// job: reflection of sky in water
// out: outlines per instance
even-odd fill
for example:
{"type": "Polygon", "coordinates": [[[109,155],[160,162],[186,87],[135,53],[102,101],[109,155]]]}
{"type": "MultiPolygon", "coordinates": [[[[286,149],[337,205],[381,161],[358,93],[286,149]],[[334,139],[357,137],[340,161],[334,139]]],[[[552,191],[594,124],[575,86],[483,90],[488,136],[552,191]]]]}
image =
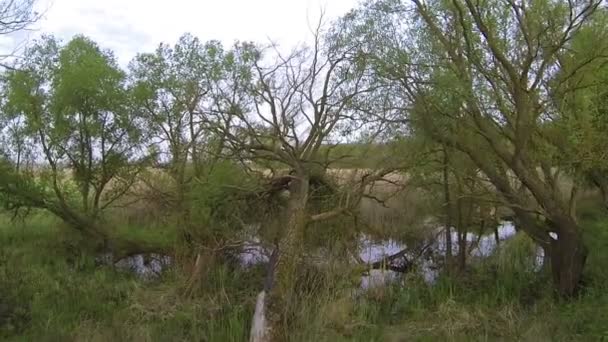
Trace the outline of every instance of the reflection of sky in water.
{"type": "MultiPolygon", "coordinates": [[[[372,263],[399,252],[405,249],[406,245],[394,240],[383,241],[373,240],[364,235],[360,238],[359,257],[366,263],[372,263]]],[[[367,289],[387,284],[401,279],[402,274],[388,270],[371,270],[361,277],[361,289],[367,289]]],[[[253,238],[250,243],[246,245],[240,256],[240,261],[243,266],[248,266],[268,261],[269,252],[259,245],[259,238],[253,238]]],[[[487,257],[494,253],[497,246],[494,233],[482,236],[475,247],[470,251],[470,255],[477,257],[487,257]]],[[[418,262],[418,269],[427,283],[433,283],[439,272],[432,258],[422,257],[418,262]]],[[[499,241],[503,241],[515,235],[516,231],[512,221],[502,221],[498,228],[499,241]]],[[[445,255],[446,248],[445,237],[441,235],[430,247],[433,253],[438,256],[445,255]]],[[[534,269],[539,270],[543,261],[543,250],[539,246],[535,261],[534,269]]],[[[452,247],[452,253],[456,255],[458,251],[458,235],[455,231],[451,233],[452,247]]],[[[465,236],[469,246],[475,245],[478,239],[478,234],[469,233],[465,236]]],[[[405,256],[411,260],[414,256],[409,253],[405,256]]],[[[436,233],[440,233],[443,228],[438,228],[436,233]]]]}
{"type": "MultiPolygon", "coordinates": [[[[475,256],[481,256],[486,257],[492,254],[496,248],[496,242],[494,234],[493,234],[483,236],[479,239],[479,243],[477,247],[471,251],[471,254],[475,256]]],[[[502,222],[498,228],[498,232],[499,240],[504,240],[513,236],[517,233],[512,222],[502,222]]],[[[472,242],[476,241],[478,237],[474,234],[468,233],[467,236],[467,241],[472,242]]]]}
{"type": "Polygon", "coordinates": [[[271,253],[267,251],[260,245],[260,240],[258,237],[254,237],[244,244],[242,251],[239,256],[239,261],[242,266],[250,266],[255,265],[260,263],[264,263],[269,261],[268,255],[271,253]]]}
{"type": "Polygon", "coordinates": [[[362,260],[366,263],[372,263],[377,261],[383,258],[397,253],[404,249],[405,245],[396,241],[392,240],[384,241],[374,241],[370,240],[363,236],[360,241],[359,255],[362,260]]]}
{"type": "MultiPolygon", "coordinates": [[[[361,245],[359,253],[362,260],[367,263],[372,263],[380,260],[385,257],[392,255],[406,248],[406,245],[392,240],[376,242],[363,237],[361,240],[361,245]]],[[[494,234],[485,235],[478,238],[478,234],[469,233],[465,236],[469,246],[476,243],[479,240],[478,244],[470,251],[471,256],[482,257],[487,257],[494,253],[496,246],[496,242],[494,234]]],[[[401,274],[388,270],[384,271],[380,270],[375,270],[375,272],[362,276],[361,288],[366,289],[382,285],[399,279],[401,274]]],[[[434,261],[430,258],[421,258],[418,262],[418,268],[427,283],[433,283],[439,272],[434,261]]],[[[512,222],[506,221],[502,221],[498,228],[498,232],[499,240],[503,241],[515,235],[516,231],[512,222]]],[[[436,255],[445,255],[446,249],[446,245],[445,236],[441,236],[430,247],[436,255]]],[[[458,250],[458,235],[455,231],[451,233],[452,247],[452,253],[457,256],[458,250]]],[[[539,248],[535,262],[535,269],[540,269],[543,260],[542,248],[539,248]]],[[[438,234],[444,228],[438,228],[438,234]]]]}
{"type": "MultiPolygon", "coordinates": [[[[156,279],[172,262],[172,257],[155,254],[143,255],[139,254],[120,260],[114,264],[117,269],[131,272],[141,279],[146,280],[156,279]]],[[[399,252],[405,249],[406,245],[394,240],[382,241],[372,240],[363,235],[360,240],[359,256],[366,263],[372,263],[399,252]]],[[[374,269],[361,276],[360,291],[383,286],[401,280],[404,274],[393,271],[374,269]]],[[[268,262],[269,251],[265,250],[260,244],[260,238],[254,237],[244,246],[243,251],[239,256],[241,265],[245,267],[261,263],[268,262]]],[[[496,251],[496,243],[494,233],[480,237],[478,245],[469,252],[473,257],[487,257],[496,251]]],[[[432,284],[435,280],[439,273],[437,266],[432,258],[423,257],[418,260],[418,270],[428,284],[432,284]]],[[[506,240],[516,234],[513,223],[505,221],[497,228],[500,241],[506,240]]],[[[429,247],[437,257],[445,254],[445,236],[441,236],[429,247]]],[[[544,250],[538,246],[533,268],[537,271],[542,267],[544,259],[544,250]]],[[[457,232],[451,233],[453,254],[458,254],[458,237],[457,232]]],[[[478,240],[478,235],[469,232],[466,237],[469,247],[478,240]]],[[[405,256],[411,260],[414,256],[409,253],[405,256]]],[[[443,228],[438,228],[438,232],[443,228]]]]}
{"type": "Polygon", "coordinates": [[[114,266],[119,269],[131,272],[143,280],[151,280],[157,278],[161,274],[164,269],[172,264],[172,257],[156,254],[151,254],[146,256],[139,254],[125,258],[124,258],[116,262],[114,266]]]}
{"type": "MultiPolygon", "coordinates": [[[[145,256],[140,254],[119,260],[114,265],[119,269],[131,272],[141,279],[150,280],[157,278],[165,268],[171,265],[172,261],[171,257],[154,254],[145,256]]],[[[382,241],[372,240],[363,235],[360,240],[359,256],[366,263],[372,263],[399,252],[405,249],[406,245],[394,240],[382,241]]],[[[374,269],[361,276],[360,290],[366,290],[387,285],[399,281],[404,274],[393,271],[374,269]]],[[[268,262],[269,251],[265,250],[260,244],[260,238],[254,237],[244,246],[243,251],[240,255],[240,263],[245,267],[261,263],[268,262]]],[[[494,234],[489,234],[479,238],[479,242],[470,252],[471,256],[482,257],[488,257],[496,250],[496,243],[494,234]]],[[[422,257],[418,261],[418,269],[426,282],[430,284],[434,282],[439,273],[433,258],[422,257]]],[[[505,221],[497,228],[500,241],[506,240],[516,234],[513,223],[505,221]]],[[[435,255],[445,255],[446,245],[444,236],[440,236],[430,247],[435,255]]],[[[542,248],[538,247],[534,264],[534,269],[539,271],[542,266],[544,254],[542,248]]],[[[458,236],[456,232],[451,233],[453,253],[458,254],[458,236]]],[[[478,240],[478,235],[469,232],[466,237],[469,246],[478,240]]],[[[409,253],[405,255],[410,260],[414,257],[409,253]]],[[[438,232],[443,228],[438,228],[438,232]]]]}
{"type": "MultiPolygon", "coordinates": [[[[360,256],[364,262],[369,263],[377,261],[387,256],[392,255],[406,248],[406,245],[392,240],[376,242],[363,237],[360,244],[361,246],[359,252],[360,256]]],[[[496,245],[494,234],[483,235],[479,240],[479,244],[470,253],[475,256],[488,256],[494,252],[496,245]]],[[[499,239],[504,240],[515,235],[516,232],[513,223],[508,221],[503,221],[498,228],[499,239]]],[[[445,237],[441,235],[431,247],[433,251],[439,254],[445,254],[446,248],[445,237]]],[[[458,234],[454,230],[451,234],[452,246],[452,253],[456,255],[458,252],[458,234]]],[[[469,246],[477,241],[478,235],[473,233],[469,233],[465,236],[469,246]]],[[[438,233],[444,228],[438,228],[438,233]]]]}

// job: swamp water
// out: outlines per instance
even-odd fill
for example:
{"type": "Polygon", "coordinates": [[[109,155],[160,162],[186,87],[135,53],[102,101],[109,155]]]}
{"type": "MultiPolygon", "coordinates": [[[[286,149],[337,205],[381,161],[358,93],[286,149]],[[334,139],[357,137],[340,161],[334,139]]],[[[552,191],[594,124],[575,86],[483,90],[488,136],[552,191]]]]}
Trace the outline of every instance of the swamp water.
{"type": "MultiPolygon", "coordinates": [[[[358,254],[359,260],[370,265],[403,251],[403,255],[390,261],[386,266],[401,267],[416,267],[415,271],[420,272],[426,282],[432,284],[438,276],[441,265],[441,259],[445,256],[446,246],[445,234],[442,232],[443,228],[438,228],[434,239],[427,241],[425,245],[424,251],[407,251],[407,245],[394,240],[379,241],[370,239],[364,235],[360,238],[358,254]]],[[[139,278],[147,281],[156,279],[174,262],[170,256],[155,254],[137,254],[117,261],[113,264],[116,269],[133,273],[139,278]]],[[[402,280],[404,273],[385,269],[372,269],[361,276],[360,289],[364,291],[375,287],[382,286],[402,280]]],[[[470,249],[468,255],[475,258],[486,258],[493,254],[497,248],[496,237],[492,234],[480,236],[469,232],[466,236],[467,245],[470,249]]],[[[240,264],[245,267],[268,262],[270,252],[261,246],[258,238],[253,238],[243,246],[239,259],[240,264]]],[[[512,221],[502,221],[497,228],[499,242],[507,240],[515,235],[516,231],[512,221]]],[[[540,269],[543,261],[543,249],[538,247],[534,268],[540,269]]],[[[458,250],[458,236],[456,232],[452,232],[452,253],[457,256],[458,250]]]]}

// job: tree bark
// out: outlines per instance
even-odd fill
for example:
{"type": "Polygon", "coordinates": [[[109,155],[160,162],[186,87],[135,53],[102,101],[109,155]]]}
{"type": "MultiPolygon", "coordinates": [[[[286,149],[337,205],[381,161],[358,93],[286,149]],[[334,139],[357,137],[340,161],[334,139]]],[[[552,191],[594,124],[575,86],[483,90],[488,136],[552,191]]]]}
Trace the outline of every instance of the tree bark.
{"type": "Polygon", "coordinates": [[[575,181],[573,181],[573,183],[570,194],[569,203],[568,202],[569,213],[571,217],[576,218],[577,205],[578,187],[575,181]]]}
{"type": "Polygon", "coordinates": [[[291,306],[294,294],[293,289],[295,283],[297,263],[302,251],[303,233],[308,221],[307,210],[309,191],[309,178],[302,174],[296,174],[289,186],[290,194],[288,202],[286,226],[277,246],[274,263],[272,287],[268,291],[268,297],[266,301],[266,319],[268,323],[267,335],[258,341],[275,341],[284,339],[284,332],[280,330],[284,323],[285,315],[291,306]]]}
{"type": "Polygon", "coordinates": [[[564,217],[559,221],[553,223],[557,231],[557,239],[552,239],[550,249],[549,247],[551,263],[552,277],[559,294],[565,297],[571,297],[577,294],[580,289],[583,273],[588,251],[583,241],[579,228],[575,222],[568,217],[564,217]]]}
{"type": "Polygon", "coordinates": [[[276,263],[279,255],[278,245],[277,247],[276,245],[270,257],[267,268],[267,272],[263,290],[258,295],[256,301],[256,306],[252,320],[249,341],[252,342],[267,342],[271,340],[271,332],[267,317],[268,303],[268,294],[274,286],[274,275],[276,263]]]}
{"type": "MultiPolygon", "coordinates": [[[[467,239],[466,241],[467,229],[467,224],[465,224],[463,208],[462,203],[462,198],[458,197],[457,201],[458,221],[457,225],[458,245],[458,271],[462,273],[466,267],[467,239]]],[[[462,197],[462,189],[459,189],[460,193],[462,197]]]]}
{"type": "Polygon", "coordinates": [[[466,237],[467,231],[464,229],[460,230],[459,230],[458,234],[459,240],[458,238],[459,247],[458,252],[459,250],[458,259],[458,268],[459,272],[463,272],[465,270],[466,266],[467,243],[466,237]]]}
{"type": "Polygon", "coordinates": [[[452,226],[451,217],[452,213],[451,208],[449,182],[449,160],[447,150],[447,148],[444,144],[443,149],[443,179],[444,195],[445,217],[445,241],[446,245],[445,260],[446,268],[450,273],[452,262],[452,249],[451,226],[452,226]]]}
{"type": "Polygon", "coordinates": [[[267,321],[265,312],[266,308],[266,291],[261,291],[258,295],[256,300],[256,304],[251,326],[249,342],[266,342],[270,341],[269,329],[267,321]]]}

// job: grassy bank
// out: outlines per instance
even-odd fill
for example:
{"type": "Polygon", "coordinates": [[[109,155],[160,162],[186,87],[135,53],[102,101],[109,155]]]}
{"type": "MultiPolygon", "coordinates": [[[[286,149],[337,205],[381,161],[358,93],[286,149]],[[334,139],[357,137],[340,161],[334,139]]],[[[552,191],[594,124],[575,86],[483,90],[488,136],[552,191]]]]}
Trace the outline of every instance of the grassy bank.
{"type": "MultiPolygon", "coordinates": [[[[74,247],[73,238],[58,222],[43,215],[36,215],[22,224],[2,220],[0,232],[0,339],[10,341],[246,341],[256,294],[262,284],[263,269],[239,270],[217,262],[210,267],[201,286],[194,295],[186,298],[179,294],[185,280],[186,266],[176,268],[157,282],[146,283],[112,269],[95,265],[94,258],[74,247]]],[[[533,248],[525,237],[519,236],[502,247],[500,253],[474,267],[463,277],[441,277],[435,286],[430,287],[414,274],[409,275],[405,286],[376,290],[359,299],[352,299],[340,275],[333,275],[303,298],[290,323],[289,334],[292,341],[383,341],[438,340],[467,341],[471,340],[584,341],[608,339],[608,276],[605,271],[608,261],[608,217],[592,212],[582,216],[591,252],[586,273],[586,291],[578,298],[568,302],[554,298],[548,278],[535,273],[528,267],[533,248]]],[[[141,233],[157,239],[160,232],[141,233]]]]}
{"type": "Polygon", "coordinates": [[[177,341],[184,340],[233,341],[244,340],[248,333],[247,326],[255,294],[251,282],[260,283],[251,274],[231,272],[218,264],[208,275],[204,290],[193,298],[181,298],[177,293],[184,280],[179,271],[167,272],[159,282],[144,283],[127,274],[117,272],[107,267],[96,266],[93,257],[73,248],[73,237],[65,231],[60,223],[45,216],[37,215],[24,224],[12,223],[4,219],[0,231],[0,328],[0,340],[17,341],[177,341]]]}

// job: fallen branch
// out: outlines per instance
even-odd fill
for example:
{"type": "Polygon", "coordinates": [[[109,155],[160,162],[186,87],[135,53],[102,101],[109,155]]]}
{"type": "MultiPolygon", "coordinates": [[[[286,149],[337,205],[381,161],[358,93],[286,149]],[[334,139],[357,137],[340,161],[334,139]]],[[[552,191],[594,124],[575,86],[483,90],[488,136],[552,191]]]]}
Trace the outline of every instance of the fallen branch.
{"type": "Polygon", "coordinates": [[[409,249],[404,249],[394,254],[387,256],[380,260],[372,263],[369,265],[370,269],[388,269],[392,271],[401,273],[405,273],[411,270],[411,266],[415,264],[426,251],[435,243],[438,236],[443,233],[444,230],[442,230],[436,234],[430,242],[426,244],[412,260],[409,260],[405,257],[409,249]],[[404,266],[396,266],[392,265],[392,262],[400,258],[404,258],[404,266]]]}

